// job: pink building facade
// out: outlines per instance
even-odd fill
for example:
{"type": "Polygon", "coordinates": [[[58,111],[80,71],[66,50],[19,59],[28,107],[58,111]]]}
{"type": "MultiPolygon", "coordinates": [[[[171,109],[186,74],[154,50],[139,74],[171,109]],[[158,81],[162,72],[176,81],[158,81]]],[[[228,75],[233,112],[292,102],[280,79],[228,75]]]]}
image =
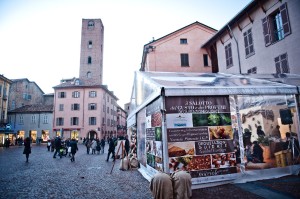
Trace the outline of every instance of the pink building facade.
{"type": "Polygon", "coordinates": [[[114,95],[112,91],[109,91],[106,85],[102,85],[103,73],[103,68],[102,64],[103,60],[103,51],[104,29],[101,19],[83,19],[82,23],[80,65],[79,78],[63,79],[59,85],[55,86],[53,130],[55,134],[67,138],[74,138],[78,140],[85,138],[100,138],[117,135],[117,102],[118,98],[114,95]]]}
{"type": "Polygon", "coordinates": [[[205,49],[201,49],[201,45],[203,44],[211,37],[216,33],[216,30],[198,22],[196,22],[189,25],[167,35],[163,37],[153,41],[143,46],[144,47],[141,66],[140,70],[143,71],[175,72],[210,72],[218,70],[213,68],[211,63],[210,58],[205,49]]]}

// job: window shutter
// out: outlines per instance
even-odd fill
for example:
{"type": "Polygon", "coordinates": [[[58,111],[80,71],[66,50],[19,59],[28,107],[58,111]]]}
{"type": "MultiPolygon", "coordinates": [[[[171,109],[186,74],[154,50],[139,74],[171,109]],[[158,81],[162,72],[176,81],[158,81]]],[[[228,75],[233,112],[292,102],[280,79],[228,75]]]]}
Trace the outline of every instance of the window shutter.
{"type": "Polygon", "coordinates": [[[288,65],[287,54],[286,53],[281,55],[280,54],[281,61],[281,65],[282,73],[289,73],[289,69],[288,65]]]}
{"type": "Polygon", "coordinates": [[[262,19],[263,31],[265,43],[265,46],[267,46],[271,44],[271,39],[270,30],[269,26],[270,27],[268,19],[268,17],[266,17],[262,19]]]}
{"type": "Polygon", "coordinates": [[[287,3],[285,3],[279,7],[280,13],[281,13],[282,21],[283,31],[284,29],[284,35],[287,36],[285,35],[291,34],[291,30],[289,20],[287,7],[287,3]]]}
{"type": "Polygon", "coordinates": [[[275,59],[275,62],[276,74],[281,74],[280,60],[279,57],[280,56],[276,57],[275,57],[274,61],[275,59]]]}

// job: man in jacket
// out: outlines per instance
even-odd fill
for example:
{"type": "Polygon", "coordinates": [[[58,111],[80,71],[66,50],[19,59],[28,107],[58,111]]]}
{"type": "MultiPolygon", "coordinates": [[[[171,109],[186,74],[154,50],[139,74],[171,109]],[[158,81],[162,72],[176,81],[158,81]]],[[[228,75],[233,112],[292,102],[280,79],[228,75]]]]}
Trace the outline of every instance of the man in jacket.
{"type": "Polygon", "coordinates": [[[105,161],[108,161],[111,153],[112,153],[113,157],[113,161],[115,161],[115,144],[112,138],[110,138],[109,141],[109,147],[108,151],[107,160],[105,161]]]}
{"type": "Polygon", "coordinates": [[[57,152],[60,156],[61,159],[62,157],[60,152],[61,146],[61,138],[60,137],[56,137],[55,141],[54,142],[55,148],[55,152],[53,156],[53,158],[56,158],[57,152]]]}

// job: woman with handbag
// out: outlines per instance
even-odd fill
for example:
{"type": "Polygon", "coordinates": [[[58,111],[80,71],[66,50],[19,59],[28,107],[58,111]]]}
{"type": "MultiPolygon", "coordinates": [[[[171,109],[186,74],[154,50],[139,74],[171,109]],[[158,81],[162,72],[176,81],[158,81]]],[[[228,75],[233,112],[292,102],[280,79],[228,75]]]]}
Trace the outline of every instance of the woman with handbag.
{"type": "Polygon", "coordinates": [[[26,156],[26,162],[28,162],[29,156],[29,155],[31,152],[31,146],[30,139],[31,138],[27,137],[24,142],[24,149],[23,154],[27,155],[26,156]]]}

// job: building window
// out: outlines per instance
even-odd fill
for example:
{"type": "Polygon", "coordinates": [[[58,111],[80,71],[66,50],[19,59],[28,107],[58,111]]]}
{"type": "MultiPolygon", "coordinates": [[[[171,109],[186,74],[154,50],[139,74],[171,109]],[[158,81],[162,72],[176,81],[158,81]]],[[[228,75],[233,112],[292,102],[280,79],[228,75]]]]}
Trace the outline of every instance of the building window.
{"type": "Polygon", "coordinates": [[[95,103],[89,103],[88,108],[90,110],[96,110],[97,107],[95,103]]]}
{"type": "Polygon", "coordinates": [[[107,96],[107,102],[109,102],[109,96],[107,96]]]}
{"type": "Polygon", "coordinates": [[[96,117],[89,117],[89,125],[96,125],[96,117]]]}
{"type": "Polygon", "coordinates": [[[187,39],[181,38],[180,40],[180,44],[187,44],[187,39]]]}
{"type": "Polygon", "coordinates": [[[26,93],[23,93],[23,99],[28,100],[28,101],[31,100],[31,95],[26,93]]]}
{"type": "Polygon", "coordinates": [[[70,125],[78,125],[79,123],[79,118],[77,117],[71,117],[71,120],[70,125]]]}
{"type": "Polygon", "coordinates": [[[254,67],[250,69],[246,72],[249,74],[257,74],[257,67],[254,67]]]}
{"type": "Polygon", "coordinates": [[[204,66],[208,66],[208,55],[207,54],[203,54],[203,62],[204,66]]]}
{"type": "Polygon", "coordinates": [[[92,62],[92,57],[90,55],[88,58],[88,64],[91,64],[92,62]]]}
{"type": "Polygon", "coordinates": [[[79,91],[76,91],[72,92],[72,97],[75,98],[79,98],[80,96],[80,92],[79,91]]]}
{"type": "Polygon", "coordinates": [[[114,126],[114,120],[111,120],[111,126],[114,126]]]}
{"type": "Polygon", "coordinates": [[[24,124],[24,120],[23,115],[20,115],[19,118],[19,124],[24,124]]]}
{"type": "Polygon", "coordinates": [[[71,106],[71,110],[79,110],[80,108],[80,104],[74,103],[76,104],[72,104],[71,106]]]}
{"type": "Polygon", "coordinates": [[[89,93],[89,97],[94,98],[98,95],[97,94],[96,91],[90,91],[89,93]]]}
{"type": "Polygon", "coordinates": [[[77,78],[75,81],[75,85],[79,85],[80,83],[80,82],[77,78]]]}
{"type": "Polygon", "coordinates": [[[11,110],[14,110],[16,105],[16,104],[15,100],[12,100],[11,110]]]}
{"type": "Polygon", "coordinates": [[[56,126],[63,126],[64,124],[64,118],[59,117],[61,118],[56,118],[56,126]]]}
{"type": "Polygon", "coordinates": [[[246,58],[250,57],[250,56],[254,55],[254,45],[252,35],[252,30],[251,29],[247,30],[247,31],[243,33],[244,38],[245,52],[246,58]]]}
{"type": "Polygon", "coordinates": [[[59,104],[59,111],[64,111],[64,104],[59,104]]]}
{"type": "Polygon", "coordinates": [[[288,62],[288,58],[287,53],[281,55],[277,57],[276,56],[274,60],[275,60],[276,73],[279,74],[284,73],[288,73],[290,72],[288,62]]]}
{"type": "Polygon", "coordinates": [[[92,76],[91,72],[87,72],[87,78],[91,78],[92,76]]]}
{"type": "Polygon", "coordinates": [[[66,93],[64,92],[58,92],[58,98],[66,98],[66,93]]]}
{"type": "Polygon", "coordinates": [[[36,123],[36,117],[37,116],[33,115],[31,117],[31,123],[34,124],[36,123]]]}
{"type": "Polygon", "coordinates": [[[226,62],[227,69],[231,67],[232,65],[233,67],[232,52],[231,47],[231,43],[229,43],[229,44],[225,46],[225,50],[226,62]]]}
{"type": "Polygon", "coordinates": [[[110,126],[110,119],[107,119],[107,126],[110,126]]]}
{"type": "Polygon", "coordinates": [[[90,30],[94,29],[94,22],[95,21],[91,20],[89,21],[88,22],[88,29],[90,30]]]}
{"type": "Polygon", "coordinates": [[[92,41],[89,41],[88,44],[88,48],[92,48],[92,41]]]}
{"type": "Polygon", "coordinates": [[[48,116],[46,115],[44,115],[43,119],[43,123],[46,124],[48,124],[48,116]]]}
{"type": "Polygon", "coordinates": [[[291,34],[291,31],[289,19],[287,7],[287,3],[284,3],[275,11],[268,16],[262,19],[263,31],[265,43],[266,47],[267,46],[284,38],[288,35],[291,34]]]}
{"type": "Polygon", "coordinates": [[[103,105],[103,112],[105,112],[105,105],[103,105]]]}
{"type": "Polygon", "coordinates": [[[187,54],[181,54],[181,66],[184,67],[188,67],[189,65],[189,55],[187,54]]]}
{"type": "Polygon", "coordinates": [[[105,125],[105,118],[103,116],[102,121],[102,125],[105,125]]]}
{"type": "Polygon", "coordinates": [[[107,107],[107,113],[109,113],[109,107],[107,107]]]}

